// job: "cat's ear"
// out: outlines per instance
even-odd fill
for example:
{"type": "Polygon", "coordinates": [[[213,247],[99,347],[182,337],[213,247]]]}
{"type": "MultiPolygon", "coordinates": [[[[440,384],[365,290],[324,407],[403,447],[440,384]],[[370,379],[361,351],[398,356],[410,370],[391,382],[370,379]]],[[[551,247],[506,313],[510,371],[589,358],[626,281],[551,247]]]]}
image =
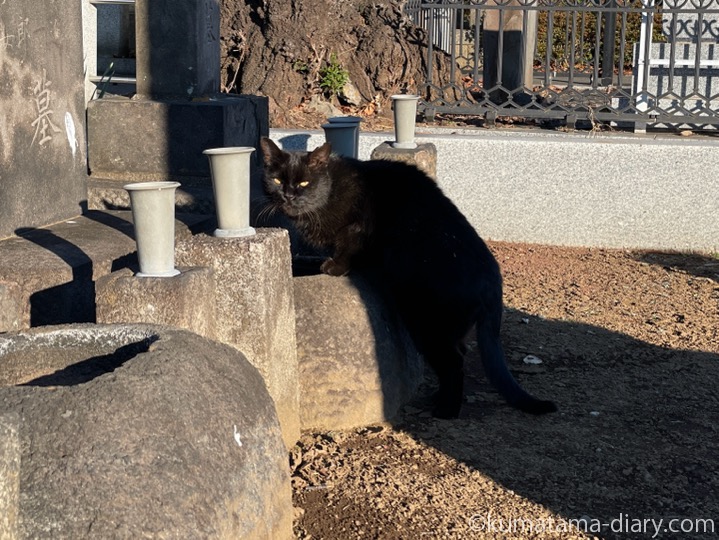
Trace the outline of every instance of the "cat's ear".
{"type": "Polygon", "coordinates": [[[321,146],[312,151],[309,155],[308,163],[310,167],[319,167],[324,166],[328,163],[331,150],[331,146],[329,142],[326,142],[321,146]]]}
{"type": "Polygon", "coordinates": [[[266,137],[262,137],[260,140],[260,144],[264,158],[264,162],[268,165],[272,163],[280,160],[284,153],[270,138],[266,137]]]}

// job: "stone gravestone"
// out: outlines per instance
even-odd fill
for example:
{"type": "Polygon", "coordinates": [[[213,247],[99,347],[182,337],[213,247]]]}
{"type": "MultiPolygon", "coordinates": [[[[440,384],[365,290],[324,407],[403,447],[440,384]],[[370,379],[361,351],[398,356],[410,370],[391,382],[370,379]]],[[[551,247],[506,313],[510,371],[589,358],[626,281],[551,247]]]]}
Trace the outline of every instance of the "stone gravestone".
{"type": "Polygon", "coordinates": [[[719,13],[713,12],[703,13],[700,19],[700,12],[676,12],[676,23],[673,22],[673,13],[667,10],[675,9],[692,10],[699,6],[712,11],[719,10],[719,1],[713,0],[698,2],[692,2],[685,0],[665,0],[662,21],[662,32],[669,41],[690,42],[696,43],[700,38],[702,42],[719,42],[719,13]]]}
{"type": "MultiPolygon", "coordinates": [[[[662,33],[667,41],[663,43],[651,43],[649,49],[650,58],[646,89],[649,104],[671,112],[680,112],[701,115],[703,110],[709,107],[716,109],[717,101],[711,98],[719,94],[719,0],[710,0],[701,4],[701,10],[686,0],[666,0],[662,7],[662,33]]],[[[634,52],[634,75],[635,93],[641,92],[644,84],[644,73],[640,60],[644,53],[637,42],[634,52]]]]}
{"type": "MultiPolygon", "coordinates": [[[[524,105],[529,97],[522,91],[522,87],[531,88],[533,77],[533,57],[536,39],[537,11],[529,11],[525,21],[524,12],[519,9],[490,9],[486,10],[483,26],[483,85],[488,98],[498,106],[510,100],[524,105]],[[499,71],[501,57],[501,74],[499,71]]],[[[520,6],[521,2],[514,0],[507,2],[492,0],[489,4],[520,6]]]]}
{"type": "MultiPolygon", "coordinates": [[[[135,22],[137,81],[137,94],[132,98],[116,96],[92,100],[88,105],[89,164],[92,180],[119,181],[178,180],[185,187],[196,185],[209,186],[210,174],[208,160],[201,152],[208,148],[234,146],[258,146],[260,137],[269,133],[269,113],[267,97],[220,94],[219,4],[217,0],[136,0],[135,22]]],[[[259,158],[255,155],[253,159],[253,170],[257,168],[259,158]]]]}
{"type": "Polygon", "coordinates": [[[0,148],[0,238],[10,236],[19,228],[41,226],[79,215],[87,194],[84,89],[81,8],[79,3],[36,0],[6,0],[0,3],[0,148]]]}

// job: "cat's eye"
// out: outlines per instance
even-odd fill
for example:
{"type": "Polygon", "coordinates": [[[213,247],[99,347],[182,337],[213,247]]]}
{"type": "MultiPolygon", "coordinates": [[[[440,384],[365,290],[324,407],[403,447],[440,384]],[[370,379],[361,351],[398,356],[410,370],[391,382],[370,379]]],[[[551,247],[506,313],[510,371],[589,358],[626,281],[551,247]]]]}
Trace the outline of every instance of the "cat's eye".
{"type": "Polygon", "coordinates": [[[274,178],[273,180],[274,184],[279,185],[283,184],[282,183],[282,181],[278,178],[274,178]]]}
{"type": "Polygon", "coordinates": [[[307,187],[309,185],[309,181],[303,181],[298,184],[298,185],[303,188],[307,187]]]}

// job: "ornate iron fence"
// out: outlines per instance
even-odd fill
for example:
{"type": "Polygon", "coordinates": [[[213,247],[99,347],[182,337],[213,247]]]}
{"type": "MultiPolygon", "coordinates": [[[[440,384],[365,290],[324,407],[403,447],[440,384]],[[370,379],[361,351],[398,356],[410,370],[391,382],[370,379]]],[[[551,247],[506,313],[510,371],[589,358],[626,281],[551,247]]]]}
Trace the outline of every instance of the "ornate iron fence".
{"type": "Polygon", "coordinates": [[[415,24],[426,29],[427,65],[426,79],[419,89],[422,96],[420,111],[430,120],[437,114],[480,115],[491,126],[498,117],[512,117],[543,122],[564,123],[572,129],[581,123],[594,128],[603,123],[643,130],[647,127],[668,127],[715,128],[719,123],[719,0],[407,0],[405,10],[415,24]],[[444,80],[438,80],[434,64],[438,53],[447,56],[455,71],[444,80]]]}

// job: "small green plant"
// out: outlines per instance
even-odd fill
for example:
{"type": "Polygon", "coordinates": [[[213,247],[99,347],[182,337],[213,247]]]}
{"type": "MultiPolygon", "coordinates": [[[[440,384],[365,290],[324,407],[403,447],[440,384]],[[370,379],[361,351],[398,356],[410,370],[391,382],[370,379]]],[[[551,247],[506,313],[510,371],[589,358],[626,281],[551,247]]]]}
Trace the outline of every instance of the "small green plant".
{"type": "Polygon", "coordinates": [[[330,57],[328,64],[319,70],[319,87],[326,93],[332,95],[336,95],[340,93],[349,80],[349,73],[339,62],[334,52],[330,57]]]}

